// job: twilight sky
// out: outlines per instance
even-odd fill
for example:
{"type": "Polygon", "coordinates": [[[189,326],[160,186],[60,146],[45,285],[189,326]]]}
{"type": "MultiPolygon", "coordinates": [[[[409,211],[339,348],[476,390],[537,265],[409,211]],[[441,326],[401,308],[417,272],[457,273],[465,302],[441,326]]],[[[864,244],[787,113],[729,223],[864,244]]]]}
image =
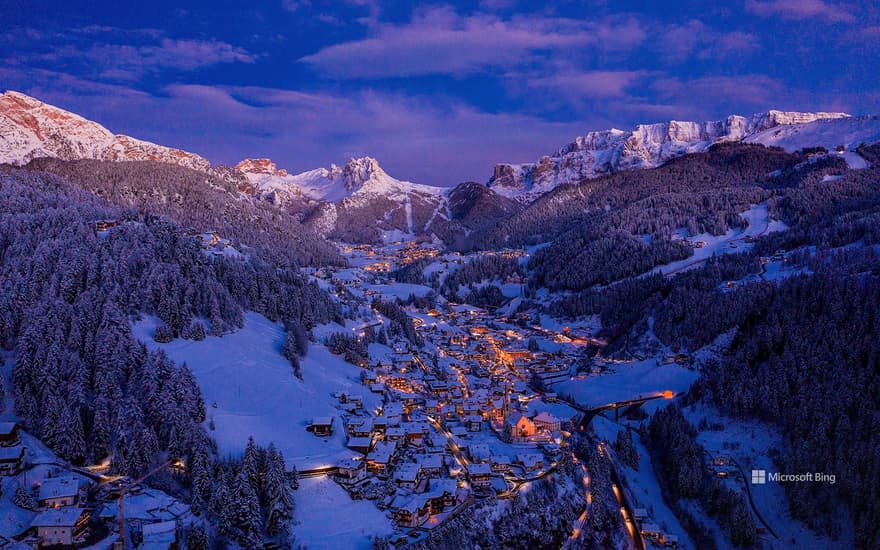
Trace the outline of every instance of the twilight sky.
{"type": "Polygon", "coordinates": [[[776,0],[628,2],[623,0],[590,2],[557,0],[544,6],[532,1],[496,0],[454,3],[357,0],[287,0],[191,2],[182,10],[179,1],[5,0],[0,19],[0,90],[18,90],[96,120],[113,131],[200,153],[215,163],[233,164],[245,157],[269,157],[293,173],[362,155],[375,156],[389,173],[401,179],[449,186],[465,180],[487,181],[496,162],[528,162],[553,151],[588,130],[676,119],[714,119],[775,108],[789,110],[843,110],[856,113],[880,113],[880,6],[876,1],[776,0]]]}

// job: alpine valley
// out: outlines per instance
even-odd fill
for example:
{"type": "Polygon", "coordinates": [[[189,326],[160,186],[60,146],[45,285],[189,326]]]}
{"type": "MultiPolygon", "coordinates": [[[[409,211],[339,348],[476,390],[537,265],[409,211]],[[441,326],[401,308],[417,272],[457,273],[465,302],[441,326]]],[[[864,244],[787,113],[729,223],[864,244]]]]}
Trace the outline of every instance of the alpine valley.
{"type": "Polygon", "coordinates": [[[19,92],[6,91],[0,102],[0,547],[275,548],[634,548],[876,548],[880,530],[880,117],[831,112],[770,111],[706,122],[671,121],[586,133],[534,162],[486,164],[485,180],[434,186],[397,179],[367,156],[295,174],[268,158],[246,158],[233,166],[215,165],[199,154],[116,134],[94,122],[19,92]]]}

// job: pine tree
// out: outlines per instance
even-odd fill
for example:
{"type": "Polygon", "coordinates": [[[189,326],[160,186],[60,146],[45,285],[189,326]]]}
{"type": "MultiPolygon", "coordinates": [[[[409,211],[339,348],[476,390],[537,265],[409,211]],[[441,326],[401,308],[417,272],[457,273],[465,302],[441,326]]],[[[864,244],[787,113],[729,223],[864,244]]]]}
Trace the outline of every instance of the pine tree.
{"type": "Polygon", "coordinates": [[[195,526],[190,529],[186,538],[187,546],[187,550],[210,550],[210,542],[207,534],[205,530],[202,526],[195,526]]]}
{"type": "Polygon", "coordinates": [[[235,477],[231,487],[229,502],[229,522],[228,526],[231,530],[231,536],[241,545],[246,548],[255,548],[262,542],[262,520],[259,500],[257,492],[252,485],[246,471],[243,467],[235,477]]]}
{"type": "Polygon", "coordinates": [[[287,531],[289,523],[293,516],[294,503],[291,488],[287,478],[285,465],[283,456],[277,452],[274,444],[270,444],[267,454],[266,463],[267,463],[266,474],[264,483],[266,496],[266,506],[267,510],[266,529],[267,534],[273,537],[282,535],[287,531]]]}

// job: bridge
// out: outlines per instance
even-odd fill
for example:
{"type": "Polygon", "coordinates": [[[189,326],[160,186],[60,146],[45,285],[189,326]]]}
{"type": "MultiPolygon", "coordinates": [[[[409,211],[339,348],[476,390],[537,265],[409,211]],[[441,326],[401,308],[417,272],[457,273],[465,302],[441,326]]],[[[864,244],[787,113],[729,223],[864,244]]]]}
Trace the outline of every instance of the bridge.
{"type": "Polygon", "coordinates": [[[569,397],[562,396],[567,404],[579,412],[584,413],[579,425],[579,429],[585,429],[589,424],[594,416],[608,410],[615,410],[615,419],[619,418],[621,410],[628,410],[640,406],[646,402],[657,399],[673,399],[677,394],[671,390],[668,390],[644,396],[640,395],[639,397],[605,404],[590,408],[582,406],[569,397]]]}

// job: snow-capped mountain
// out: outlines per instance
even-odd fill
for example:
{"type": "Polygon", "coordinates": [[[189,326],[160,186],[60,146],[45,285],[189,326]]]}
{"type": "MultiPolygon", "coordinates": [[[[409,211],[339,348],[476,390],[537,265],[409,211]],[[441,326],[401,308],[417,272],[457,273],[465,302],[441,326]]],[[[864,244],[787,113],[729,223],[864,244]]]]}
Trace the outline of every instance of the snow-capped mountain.
{"type": "Polygon", "coordinates": [[[781,147],[790,152],[809,147],[823,147],[834,154],[841,154],[852,169],[865,168],[868,162],[853,151],[862,144],[868,144],[880,141],[880,116],[871,116],[857,116],[833,119],[821,119],[805,124],[783,125],[770,128],[749,136],[742,141],[749,143],[758,143],[767,146],[781,147]]]}
{"type": "Polygon", "coordinates": [[[320,168],[293,175],[289,174],[286,170],[277,168],[276,164],[269,159],[245,159],[235,166],[249,179],[256,189],[258,194],[264,197],[275,197],[274,203],[292,199],[306,199],[335,202],[354,196],[377,194],[401,197],[409,193],[419,193],[429,195],[439,195],[445,192],[444,188],[425,185],[399,180],[388,175],[381,167],[376,159],[369,157],[351,158],[343,167],[332,164],[327,168],[320,168]]]}
{"type": "Polygon", "coordinates": [[[12,91],[0,94],[0,163],[23,165],[36,158],[47,157],[69,160],[89,159],[119,161],[134,160],[150,160],[175,164],[203,171],[210,170],[210,163],[199,155],[122,135],[115,135],[99,124],[21,93],[12,91]]]}
{"type": "Polygon", "coordinates": [[[747,117],[732,115],[721,121],[697,122],[673,121],[638,126],[630,131],[615,129],[589,132],[551,155],[542,157],[538,162],[525,164],[497,164],[488,185],[499,194],[528,203],[542,194],[559,186],[621,170],[654,167],[682,154],[704,151],[714,143],[725,141],[740,141],[775,127],[801,127],[818,122],[851,118],[845,113],[815,113],[785,112],[772,110],[747,117]]]}

